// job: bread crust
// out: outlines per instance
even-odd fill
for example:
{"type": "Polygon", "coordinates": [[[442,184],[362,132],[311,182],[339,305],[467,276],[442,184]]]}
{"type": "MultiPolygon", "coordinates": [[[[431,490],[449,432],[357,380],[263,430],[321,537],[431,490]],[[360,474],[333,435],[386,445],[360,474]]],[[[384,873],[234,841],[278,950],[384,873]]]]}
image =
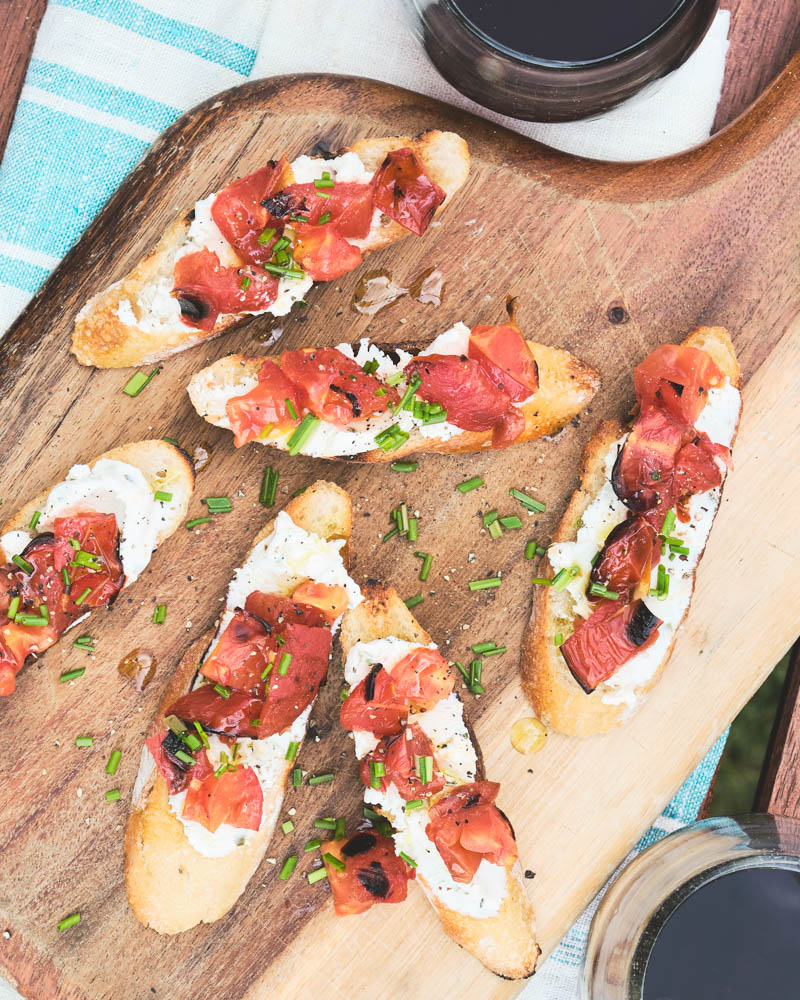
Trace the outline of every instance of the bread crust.
{"type": "MultiPolygon", "coordinates": [[[[522,641],[520,664],[523,689],[539,719],[556,731],[572,736],[587,737],[604,733],[623,724],[640,708],[646,697],[659,680],[671,656],[679,630],[685,619],[691,599],[657,670],[636,692],[635,706],[605,704],[599,689],[587,694],[574,679],[553,641],[554,634],[572,625],[571,599],[567,591],[555,592],[551,587],[535,587],[531,616],[522,641]]],[[[605,460],[609,449],[630,426],[617,421],[606,421],[601,424],[587,444],[581,460],[580,481],[553,536],[553,543],[575,540],[578,522],[605,482],[605,460]]],[[[726,330],[720,327],[699,327],[686,337],[682,344],[707,351],[723,373],[737,389],[741,389],[741,373],[731,340],[726,330]]],[[[552,577],[553,569],[546,554],[540,561],[537,576],[552,577]]],[[[696,570],[691,584],[693,593],[696,570]]]]}
{"type": "MultiPolygon", "coordinates": [[[[514,444],[558,433],[587,406],[600,384],[599,372],[566,351],[528,341],[539,368],[539,387],[531,401],[524,405],[525,428],[514,444]]],[[[243,379],[256,376],[265,358],[230,354],[198,372],[190,380],[187,390],[193,405],[200,416],[217,426],[224,425],[225,415],[219,408],[219,393],[209,391],[209,385],[232,388],[243,379]]],[[[370,451],[346,457],[348,461],[371,463],[392,462],[412,453],[433,452],[443,454],[474,452],[492,448],[492,430],[481,432],[465,431],[449,439],[423,436],[416,428],[402,446],[389,452],[376,448],[370,451]]],[[[271,445],[270,440],[256,443],[271,445]]],[[[279,356],[270,356],[276,362],[279,356]]]]}
{"type": "MultiPolygon", "coordinates": [[[[451,909],[440,902],[431,888],[418,873],[416,878],[438,915],[447,934],[497,975],[510,979],[527,978],[534,973],[540,950],[536,942],[533,909],[527,895],[521,866],[516,862],[506,870],[507,892],[498,913],[491,917],[477,918],[463,914],[451,909]]],[[[383,637],[392,636],[426,645],[432,639],[421,627],[394,589],[372,581],[361,590],[365,600],[343,617],[341,637],[342,653],[344,658],[357,642],[366,642],[383,637]]]]}
{"type": "MultiPolygon", "coordinates": [[[[157,244],[128,275],[92,297],[78,314],[73,333],[71,350],[80,364],[103,368],[115,368],[149,364],[217,336],[248,318],[250,314],[231,315],[218,319],[212,331],[197,330],[178,321],[173,327],[148,330],[141,323],[146,318],[138,313],[139,294],[149,284],[166,280],[171,290],[175,254],[185,241],[190,227],[190,216],[184,213],[169,226],[157,244]],[[123,320],[119,314],[120,302],[128,300],[138,322],[134,325],[123,320]]],[[[455,133],[429,130],[416,137],[391,137],[363,140],[341,151],[358,153],[368,170],[375,171],[390,150],[408,146],[418,154],[428,175],[446,192],[447,198],[437,211],[437,215],[447,206],[468,175],[470,160],[466,142],[455,133]]],[[[358,242],[365,253],[379,249],[410,234],[407,230],[385,217],[381,217],[364,240],[358,242]]]]}
{"type": "MultiPolygon", "coordinates": [[[[140,922],[163,934],[179,933],[202,922],[211,923],[222,917],[236,902],[261,861],[273,833],[283,801],[285,783],[293,764],[287,761],[277,784],[264,798],[264,821],[251,842],[221,858],[208,858],[193,850],[182,824],[169,807],[167,784],[155,768],[151,754],[143,747],[142,762],[134,791],[131,812],[125,835],[125,880],[129,903],[140,922]]],[[[348,495],[337,485],[319,480],[283,508],[297,525],[330,539],[349,539],[352,528],[352,510],[348,495]]],[[[188,690],[205,652],[214,637],[213,629],[194,642],[184,655],[166,691],[148,735],[163,730],[165,710],[188,690]]],[[[254,539],[250,551],[272,532],[274,521],[270,520],[254,539]]],[[[347,563],[347,546],[343,547],[343,557],[347,563]]]]}

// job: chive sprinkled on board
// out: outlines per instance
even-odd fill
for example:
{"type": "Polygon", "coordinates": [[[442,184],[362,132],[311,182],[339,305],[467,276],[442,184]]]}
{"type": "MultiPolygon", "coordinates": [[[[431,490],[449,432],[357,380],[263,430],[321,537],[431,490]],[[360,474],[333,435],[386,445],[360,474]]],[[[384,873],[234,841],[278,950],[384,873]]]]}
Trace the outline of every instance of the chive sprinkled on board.
{"type": "Polygon", "coordinates": [[[408,609],[415,607],[424,601],[424,596],[422,593],[418,593],[412,596],[405,600],[405,604],[408,609]]]}
{"type": "Polygon", "coordinates": [[[152,620],[156,624],[164,624],[166,618],[167,604],[160,604],[155,607],[152,620]]]}
{"type": "Polygon", "coordinates": [[[307,878],[309,884],[314,884],[319,881],[328,877],[327,871],[324,867],[308,873],[307,878]]]}
{"type": "Polygon", "coordinates": [[[160,373],[161,368],[157,367],[147,376],[142,372],[136,372],[123,387],[123,392],[132,398],[137,397],[156,375],[160,373]]]}
{"type": "Polygon", "coordinates": [[[81,919],[81,915],[80,912],[76,912],[59,921],[57,925],[57,929],[62,932],[80,923],[81,919]]]}
{"type": "Polygon", "coordinates": [[[299,747],[299,742],[295,741],[291,741],[288,745],[284,759],[289,762],[293,762],[296,758],[299,747]]]}
{"type": "Polygon", "coordinates": [[[111,789],[105,792],[105,799],[109,802],[117,801],[121,798],[121,793],[119,789],[115,788],[116,789],[111,789]]]}
{"type": "Polygon", "coordinates": [[[334,776],[333,772],[323,773],[323,774],[310,777],[308,783],[311,786],[315,786],[328,783],[334,780],[334,776]]]}
{"type": "Polygon", "coordinates": [[[200,525],[208,523],[213,519],[210,517],[201,517],[187,521],[185,525],[187,529],[191,530],[200,525]]]}
{"type": "Polygon", "coordinates": [[[286,881],[291,877],[298,863],[298,856],[294,855],[287,858],[286,859],[279,874],[280,878],[286,881]]]}
{"type": "Polygon", "coordinates": [[[93,746],[93,736],[80,736],[75,738],[75,743],[76,747],[85,748],[93,746]]]}
{"type": "Polygon", "coordinates": [[[465,494],[486,484],[482,477],[478,476],[475,476],[457,485],[456,488],[460,493],[465,494]]]}
{"type": "Polygon", "coordinates": [[[270,465],[265,468],[258,499],[262,505],[268,507],[273,505],[275,501],[279,475],[270,465]]]}
{"type": "Polygon", "coordinates": [[[502,581],[500,577],[493,577],[470,581],[468,585],[471,592],[495,588],[501,586],[502,581]]]}
{"type": "Polygon", "coordinates": [[[80,667],[65,672],[60,675],[59,680],[62,683],[66,683],[82,676],[85,673],[86,667],[80,667]]]}
{"type": "Polygon", "coordinates": [[[546,511],[546,505],[515,488],[510,488],[509,493],[512,498],[516,499],[528,509],[538,513],[542,513],[546,511]]]}

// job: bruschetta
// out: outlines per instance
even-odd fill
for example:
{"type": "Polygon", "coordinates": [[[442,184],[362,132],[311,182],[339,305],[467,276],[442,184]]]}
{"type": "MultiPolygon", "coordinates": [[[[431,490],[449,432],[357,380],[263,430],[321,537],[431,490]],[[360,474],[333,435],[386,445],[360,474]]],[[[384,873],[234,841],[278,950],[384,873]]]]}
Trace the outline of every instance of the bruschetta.
{"type": "Polygon", "coordinates": [[[327,674],[332,638],[343,612],[361,601],[359,589],[348,575],[346,565],[352,515],[349,496],[334,484],[319,481],[295,498],[256,537],[245,562],[234,574],[217,629],[190,646],[167,690],[144,746],[125,839],[125,878],[129,902],[139,921],[161,933],[172,934],[221,918],[238,899],[264,855],[281,808],[287,776],[303,740],[316,695],[327,674]]]}
{"type": "Polygon", "coordinates": [[[304,298],[313,282],[335,280],[358,266],[364,254],[412,234],[423,235],[434,217],[465,182],[470,167],[467,145],[457,134],[432,130],[415,138],[397,137],[361,140],[336,156],[301,156],[290,163],[284,157],[204,197],[172,223],[154,249],[126,276],[90,299],[76,318],[71,350],[81,364],[109,369],[151,363],[221,333],[247,317],[267,313],[281,317],[304,298]]]}
{"type": "Polygon", "coordinates": [[[584,451],[580,482],[543,558],[535,586],[532,616],[524,638],[521,661],[523,686],[540,720],[561,732],[582,737],[602,733],[625,722],[638,709],[664,669],[690,605],[695,577],[718,508],[741,413],[741,374],[730,337],[723,328],[700,327],[678,345],[665,344],[656,349],[633,372],[639,412],[626,426],[614,420],[602,423],[584,451]]]}
{"type": "Polygon", "coordinates": [[[374,462],[392,461],[414,452],[456,453],[503,447],[558,432],[584,408],[599,386],[599,373],[567,352],[525,340],[512,317],[502,325],[468,327],[461,321],[421,349],[409,346],[383,349],[363,338],[357,345],[341,344],[336,348],[307,348],[269,357],[227,356],[194,375],[187,389],[196,411],[210,423],[233,431],[236,447],[253,440],[296,454],[374,462]]]}
{"type": "Polygon", "coordinates": [[[146,567],[155,548],[174,532],[185,516],[194,485],[194,469],[184,452],[162,440],[147,440],[115,448],[88,464],[72,466],[67,476],[33,499],[0,527],[0,621],[5,620],[0,627],[0,697],[14,692],[18,673],[28,659],[40,655],[95,608],[111,606],[122,589],[135,581],[146,567]]]}
{"type": "MultiPolygon", "coordinates": [[[[446,661],[393,589],[372,585],[364,589],[364,601],[345,615],[342,625],[342,649],[349,692],[341,708],[341,724],[353,733],[367,804],[392,824],[395,854],[408,867],[436,911],[446,932],[496,974],[514,980],[532,975],[540,952],[535,936],[533,909],[528,899],[512,825],[495,803],[501,786],[484,778],[479,751],[463,717],[463,708],[446,661]]],[[[363,843],[363,833],[352,839],[327,845],[325,861],[337,913],[353,913],[383,899],[383,890],[400,882],[401,872],[383,880],[372,863],[362,871],[376,845],[363,843]]]]}

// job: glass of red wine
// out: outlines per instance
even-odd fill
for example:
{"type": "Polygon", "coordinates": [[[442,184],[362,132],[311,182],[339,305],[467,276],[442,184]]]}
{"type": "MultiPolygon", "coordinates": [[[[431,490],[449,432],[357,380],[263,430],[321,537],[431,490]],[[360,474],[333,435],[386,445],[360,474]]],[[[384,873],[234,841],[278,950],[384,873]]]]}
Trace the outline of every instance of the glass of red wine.
{"type": "Polygon", "coordinates": [[[704,820],[682,829],[655,843],[624,868],[605,894],[592,921],[583,969],[582,1000],[781,1000],[798,994],[798,942],[800,938],[800,820],[766,814],[704,820]]]}
{"type": "Polygon", "coordinates": [[[415,28],[436,68],[458,91],[486,107],[516,118],[545,122],[575,120],[604,112],[682,64],[700,43],[714,18],[718,0],[507,0],[405,0],[415,28]]]}

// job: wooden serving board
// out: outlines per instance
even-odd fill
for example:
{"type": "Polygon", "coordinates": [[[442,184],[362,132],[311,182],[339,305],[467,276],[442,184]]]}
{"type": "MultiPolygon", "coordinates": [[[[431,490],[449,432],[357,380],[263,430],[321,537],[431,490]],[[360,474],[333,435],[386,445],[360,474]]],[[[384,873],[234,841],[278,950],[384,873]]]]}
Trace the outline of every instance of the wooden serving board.
{"type": "Polygon", "coordinates": [[[90,621],[98,651],[88,660],[66,640],[21,674],[16,695],[0,704],[0,963],[27,996],[42,998],[182,998],[438,997],[509,998],[521,987],[497,979],[446,938],[417,888],[403,907],[377,907],[361,918],[334,919],[326,883],[308,886],[303,848],[316,816],[345,814],[356,824],[361,800],[350,740],[338,728],[338,662],[314,713],[315,733],[300,757],[305,770],[335,770],[334,783],[287,793],[296,831],[274,836],[268,858],[302,854],[298,873],[285,885],[267,860],[228,918],[169,939],[139,926],[126,904],[122,878],[122,833],[144,733],[183,648],[214,622],[228,579],[268,515],[256,497],[266,463],[280,471],[279,502],[320,476],[347,487],[355,505],[354,576],[385,578],[406,597],[418,592],[416,547],[436,556],[418,617],[452,658],[465,658],[468,643],[491,639],[508,645],[508,654],[485,661],[486,696],[465,699],[492,777],[502,781],[501,803],[515,822],[523,865],[537,873],[532,886],[542,946],[548,952],[797,635],[800,552],[797,529],[800,344],[800,274],[797,261],[800,211],[800,88],[796,60],[749,114],[712,142],[678,158],[637,166],[591,163],[568,157],[429,99],[371,81],[317,75],[248,83],[180,118],[132,173],[2,343],[1,509],[9,513],[76,463],[126,441],[169,434],[190,451],[200,443],[211,449],[211,462],[199,474],[191,516],[203,514],[200,497],[227,494],[235,509],[194,534],[180,529],[111,612],[90,621]],[[132,372],[81,369],[67,352],[74,315],[89,295],[126,273],[177,212],[277,153],[300,154],[321,139],[335,148],[362,136],[413,133],[431,126],[458,130],[470,143],[474,165],[469,182],[435,229],[369,260],[405,285],[431,263],[443,269],[447,287],[439,309],[405,299],[371,319],[350,311],[359,272],[311,292],[307,309],[285,320],[280,347],[334,343],[367,335],[386,342],[429,338],[461,318],[470,324],[499,322],[507,292],[519,295],[519,323],[530,337],[568,348],[600,369],[604,386],[586,413],[558,438],[475,457],[424,456],[411,476],[351,463],[295,459],[253,446],[234,452],[230,435],[200,421],[183,390],[192,372],[230,351],[259,353],[267,324],[256,318],[227,336],[170,359],[140,398],[130,399],[120,391],[132,372]],[[640,715],[624,730],[585,742],[551,735],[540,754],[522,757],[509,745],[510,724],[529,713],[517,680],[517,654],[529,611],[531,565],[521,557],[527,539],[547,540],[573,489],[580,451],[600,418],[625,414],[633,403],[631,367],[658,343],[681,338],[698,323],[725,324],[734,336],[746,377],[745,412],[729,484],[698,580],[696,598],[667,674],[640,715]],[[548,511],[496,542],[480,531],[479,512],[521,513],[506,491],[519,486],[547,502],[548,511]],[[141,696],[116,672],[119,660],[134,647],[153,649],[159,661],[155,679],[141,696]],[[419,544],[381,543],[391,508],[403,499],[420,514],[419,544]],[[500,571],[501,589],[473,595],[466,582],[500,571]],[[488,485],[463,497],[454,485],[478,473],[488,485]],[[69,685],[57,683],[63,669],[87,663],[86,675],[69,685]],[[59,935],[56,921],[79,908],[81,925],[59,935]],[[116,777],[103,772],[112,748],[124,751],[116,777]],[[166,625],[151,625],[153,603],[168,603],[166,625]],[[76,735],[94,734],[94,749],[75,749],[76,735]],[[118,784],[124,798],[109,805],[102,792],[118,784]]]}

